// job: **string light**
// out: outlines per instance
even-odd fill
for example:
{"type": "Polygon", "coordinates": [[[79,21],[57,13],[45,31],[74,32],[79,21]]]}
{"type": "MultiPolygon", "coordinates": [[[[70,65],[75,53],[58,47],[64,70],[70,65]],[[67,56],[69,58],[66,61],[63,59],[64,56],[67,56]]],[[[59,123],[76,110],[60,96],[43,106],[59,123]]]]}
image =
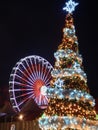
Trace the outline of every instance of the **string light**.
{"type": "Polygon", "coordinates": [[[80,130],[92,130],[90,129],[97,130],[98,128],[98,122],[96,121],[95,100],[90,94],[89,89],[87,83],[87,77],[85,72],[84,71],[82,63],[83,60],[81,55],[79,54],[78,47],[78,39],[75,33],[75,29],[73,21],[72,13],[75,9],[75,8],[78,4],[71,0],[70,0],[66,3],[66,7],[63,8],[64,11],[65,9],[68,13],[65,20],[65,26],[63,30],[63,34],[62,43],[58,46],[58,50],[54,53],[54,56],[56,60],[53,71],[51,72],[52,78],[51,82],[50,83],[51,88],[47,88],[46,92],[49,99],[49,103],[47,108],[43,116],[39,118],[39,125],[42,130],[71,130],[75,129],[80,130]]]}

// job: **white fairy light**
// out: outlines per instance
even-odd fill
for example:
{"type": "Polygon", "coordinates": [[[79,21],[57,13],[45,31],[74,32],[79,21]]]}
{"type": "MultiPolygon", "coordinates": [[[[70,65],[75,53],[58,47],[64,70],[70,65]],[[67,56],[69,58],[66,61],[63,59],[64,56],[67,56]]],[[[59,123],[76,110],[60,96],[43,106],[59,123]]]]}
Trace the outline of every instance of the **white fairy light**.
{"type": "Polygon", "coordinates": [[[43,95],[47,95],[47,87],[46,86],[42,86],[41,89],[41,94],[43,95]]]}
{"type": "Polygon", "coordinates": [[[59,78],[54,82],[56,83],[54,83],[56,87],[61,88],[63,85],[63,80],[59,78]]]}

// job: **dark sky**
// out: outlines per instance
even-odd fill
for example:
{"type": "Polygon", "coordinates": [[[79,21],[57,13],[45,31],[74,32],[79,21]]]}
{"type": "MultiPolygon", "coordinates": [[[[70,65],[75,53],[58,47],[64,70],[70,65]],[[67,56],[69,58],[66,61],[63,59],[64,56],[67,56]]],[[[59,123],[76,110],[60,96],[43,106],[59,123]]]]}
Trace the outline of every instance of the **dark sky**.
{"type": "MultiPolygon", "coordinates": [[[[16,63],[18,61],[26,56],[33,55],[39,55],[46,59],[53,65],[54,65],[54,58],[53,54],[56,50],[58,45],[61,43],[62,35],[62,30],[64,26],[64,21],[66,13],[62,10],[62,8],[65,4],[65,0],[45,0],[39,1],[31,0],[33,1],[25,0],[24,2],[20,0],[19,3],[13,1],[13,3],[3,0],[3,2],[0,1],[0,106],[2,106],[4,101],[9,99],[8,92],[8,87],[9,77],[12,69],[16,63]]],[[[98,40],[97,42],[98,34],[98,20],[97,22],[98,15],[97,10],[98,12],[97,1],[98,0],[89,1],[91,0],[80,0],[79,2],[80,4],[76,7],[76,11],[74,13],[74,21],[76,29],[76,33],[78,37],[80,54],[82,54],[84,68],[88,78],[88,85],[91,91],[91,93],[95,98],[98,97],[98,82],[97,84],[98,78],[98,56],[98,40]]]]}

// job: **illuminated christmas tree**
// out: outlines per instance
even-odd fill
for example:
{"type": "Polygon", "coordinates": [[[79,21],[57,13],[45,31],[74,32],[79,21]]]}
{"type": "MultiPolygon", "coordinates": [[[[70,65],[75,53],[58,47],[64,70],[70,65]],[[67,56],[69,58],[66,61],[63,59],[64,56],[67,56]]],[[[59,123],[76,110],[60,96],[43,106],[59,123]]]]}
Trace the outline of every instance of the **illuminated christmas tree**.
{"type": "Polygon", "coordinates": [[[54,53],[55,60],[56,59],[53,71],[52,72],[51,88],[47,88],[47,94],[50,99],[49,104],[47,108],[41,118],[39,118],[39,125],[42,130],[98,130],[98,122],[96,121],[95,102],[94,98],[90,95],[90,92],[87,83],[87,77],[85,72],[84,71],[82,63],[83,60],[81,55],[79,54],[78,45],[78,41],[77,37],[75,33],[75,27],[73,22],[73,18],[72,14],[75,8],[78,4],[71,0],[69,0],[66,4],[66,6],[62,9],[67,11],[69,13],[66,15],[65,22],[65,26],[63,29],[63,36],[61,44],[58,46],[58,50],[54,53]]]}

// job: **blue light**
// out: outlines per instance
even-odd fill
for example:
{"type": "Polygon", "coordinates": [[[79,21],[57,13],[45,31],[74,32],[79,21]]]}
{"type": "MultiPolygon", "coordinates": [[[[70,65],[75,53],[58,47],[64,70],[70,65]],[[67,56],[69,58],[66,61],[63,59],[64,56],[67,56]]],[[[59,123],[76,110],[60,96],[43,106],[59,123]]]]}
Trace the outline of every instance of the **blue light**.
{"type": "Polygon", "coordinates": [[[69,13],[72,13],[75,9],[75,7],[80,3],[75,3],[74,1],[70,0],[64,4],[66,4],[66,6],[62,9],[65,10],[69,13]]]}

